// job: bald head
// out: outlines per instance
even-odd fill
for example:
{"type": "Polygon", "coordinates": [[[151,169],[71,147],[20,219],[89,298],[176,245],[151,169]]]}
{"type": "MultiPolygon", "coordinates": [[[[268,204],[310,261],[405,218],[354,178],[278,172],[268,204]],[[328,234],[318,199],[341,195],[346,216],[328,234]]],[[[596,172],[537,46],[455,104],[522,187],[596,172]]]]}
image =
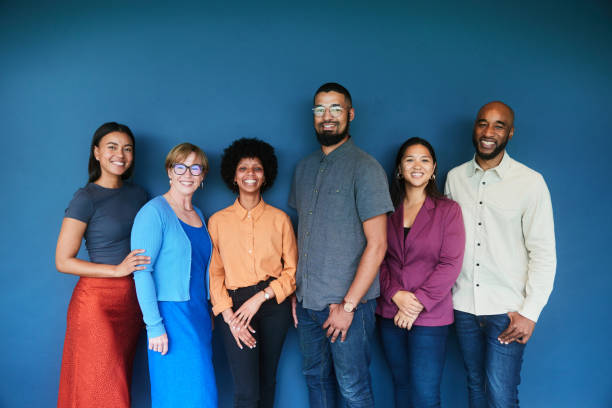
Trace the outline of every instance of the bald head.
{"type": "Polygon", "coordinates": [[[476,153],[477,159],[480,165],[490,168],[496,166],[502,160],[504,150],[509,140],[513,137],[514,131],[514,113],[510,107],[502,102],[498,101],[494,101],[486,104],[479,109],[474,125],[472,141],[476,149],[476,153]]]}
{"type": "Polygon", "coordinates": [[[509,128],[513,128],[514,116],[514,112],[511,107],[504,103],[500,101],[492,101],[482,106],[478,112],[477,117],[477,122],[481,117],[485,116],[486,112],[493,110],[498,111],[501,115],[507,119],[507,124],[509,128]]]}

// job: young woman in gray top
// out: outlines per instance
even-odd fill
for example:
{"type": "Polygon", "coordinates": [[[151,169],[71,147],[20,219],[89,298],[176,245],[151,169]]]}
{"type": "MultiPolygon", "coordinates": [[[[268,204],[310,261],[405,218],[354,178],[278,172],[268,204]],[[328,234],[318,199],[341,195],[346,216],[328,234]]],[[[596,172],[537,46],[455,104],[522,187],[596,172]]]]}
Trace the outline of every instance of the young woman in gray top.
{"type": "Polygon", "coordinates": [[[124,181],[130,177],[133,169],[135,141],[132,133],[127,126],[109,122],[97,129],[92,140],[89,163],[89,183],[76,192],[65,213],[56,248],[56,267],[60,272],[80,276],[69,305],[59,390],[58,407],[129,407],[132,364],[139,334],[143,327],[142,320],[131,275],[134,270],[143,269],[149,258],[140,254],[143,250],[130,251],[130,233],[135,215],[147,199],[147,193],[140,187],[124,181]],[[84,237],[90,261],[78,259],[77,254],[84,237]]]}

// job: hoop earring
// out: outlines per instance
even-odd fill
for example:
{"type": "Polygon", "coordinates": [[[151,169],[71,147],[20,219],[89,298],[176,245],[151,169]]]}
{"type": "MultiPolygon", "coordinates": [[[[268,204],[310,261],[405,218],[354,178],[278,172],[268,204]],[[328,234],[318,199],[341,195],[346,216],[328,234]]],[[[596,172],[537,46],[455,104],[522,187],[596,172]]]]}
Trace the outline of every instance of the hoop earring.
{"type": "Polygon", "coordinates": [[[431,177],[430,176],[430,181],[435,181],[436,177],[435,173],[434,175],[433,173],[431,177]]]}
{"type": "Polygon", "coordinates": [[[400,171],[398,169],[396,173],[396,177],[398,180],[402,180],[402,176],[400,171]]]}
{"type": "Polygon", "coordinates": [[[204,187],[204,184],[202,180],[201,184],[201,188],[203,191],[204,187]]]}

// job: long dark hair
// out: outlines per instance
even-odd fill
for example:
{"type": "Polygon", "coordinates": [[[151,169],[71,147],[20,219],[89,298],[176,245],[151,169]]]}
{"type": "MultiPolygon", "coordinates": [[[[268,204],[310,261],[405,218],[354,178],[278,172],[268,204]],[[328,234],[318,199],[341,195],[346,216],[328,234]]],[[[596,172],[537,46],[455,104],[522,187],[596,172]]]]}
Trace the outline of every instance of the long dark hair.
{"type": "Polygon", "coordinates": [[[100,126],[95,132],[92,139],[90,150],[90,154],[88,166],[89,178],[89,183],[94,182],[100,178],[101,174],[100,162],[95,158],[94,151],[95,147],[99,147],[100,140],[109,133],[116,132],[124,133],[130,138],[132,143],[133,159],[131,165],[121,176],[122,181],[131,177],[135,163],[136,152],[135,139],[132,132],[128,126],[114,122],[107,122],[100,126]]]}
{"type": "Polygon", "coordinates": [[[394,207],[396,207],[401,203],[405,196],[405,187],[404,180],[398,176],[402,159],[408,147],[415,145],[421,145],[427,148],[435,166],[432,178],[429,181],[425,188],[425,193],[430,197],[435,198],[439,198],[443,197],[442,193],[438,190],[435,178],[437,174],[437,161],[435,152],[432,146],[427,140],[417,137],[412,137],[404,142],[399,149],[397,153],[390,186],[390,194],[394,207]]]}

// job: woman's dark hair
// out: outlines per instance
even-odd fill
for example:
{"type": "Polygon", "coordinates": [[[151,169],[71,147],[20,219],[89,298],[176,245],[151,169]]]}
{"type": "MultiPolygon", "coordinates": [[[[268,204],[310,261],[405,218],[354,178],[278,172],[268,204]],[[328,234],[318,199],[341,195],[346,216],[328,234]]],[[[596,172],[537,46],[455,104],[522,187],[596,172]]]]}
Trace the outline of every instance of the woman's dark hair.
{"type": "Polygon", "coordinates": [[[425,188],[425,192],[429,197],[436,198],[440,198],[443,196],[438,189],[435,179],[437,172],[437,161],[434,149],[428,141],[424,139],[416,137],[412,137],[404,142],[399,149],[396,158],[392,178],[390,185],[390,191],[391,197],[394,207],[396,207],[401,203],[405,196],[405,186],[403,178],[399,178],[398,176],[402,159],[406,151],[410,146],[417,145],[421,145],[427,148],[432,158],[432,159],[435,166],[432,178],[429,181],[425,188]]]}
{"type": "Polygon", "coordinates": [[[270,144],[255,138],[242,138],[235,141],[228,147],[224,151],[221,161],[221,174],[222,178],[228,187],[234,192],[238,192],[238,186],[234,184],[234,180],[236,169],[240,161],[245,158],[256,158],[260,160],[263,166],[264,172],[265,182],[261,187],[261,192],[263,192],[272,186],[277,175],[278,167],[277,158],[275,154],[274,149],[270,144]]]}
{"type": "Polygon", "coordinates": [[[130,167],[121,175],[121,179],[125,180],[130,178],[133,172],[133,169],[135,165],[135,158],[136,154],[135,139],[131,131],[128,126],[116,123],[117,122],[107,122],[100,126],[95,132],[92,139],[90,150],[90,154],[88,167],[89,177],[89,182],[94,182],[100,178],[101,174],[100,162],[95,158],[94,151],[95,147],[99,147],[99,144],[102,138],[108,134],[114,132],[118,132],[126,134],[130,138],[132,143],[133,159],[130,167]]]}

